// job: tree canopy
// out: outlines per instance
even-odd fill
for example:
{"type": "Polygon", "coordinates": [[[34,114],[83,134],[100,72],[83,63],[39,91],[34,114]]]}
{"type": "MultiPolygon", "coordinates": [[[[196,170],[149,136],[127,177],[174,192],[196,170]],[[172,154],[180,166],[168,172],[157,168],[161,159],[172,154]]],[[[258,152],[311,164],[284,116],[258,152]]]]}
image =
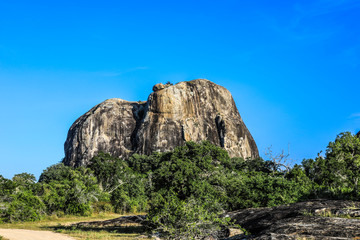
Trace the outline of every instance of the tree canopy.
{"type": "Polygon", "coordinates": [[[224,216],[225,212],[252,207],[264,207],[295,202],[311,198],[359,199],[360,159],[360,140],[358,135],[347,132],[338,135],[334,141],[329,143],[324,157],[319,154],[315,159],[304,159],[302,163],[284,167],[282,155],[268,155],[268,159],[261,158],[246,160],[239,158],[230,158],[226,151],[205,141],[201,143],[187,142],[171,151],[162,153],[156,152],[148,156],[135,154],[128,159],[123,160],[106,153],[100,153],[90,161],[91,163],[87,168],[83,167],[74,168],[66,166],[61,163],[53,165],[44,170],[37,183],[33,174],[25,173],[17,174],[10,180],[0,175],[0,221],[35,221],[49,214],[73,214],[88,215],[94,211],[139,212],[147,212],[149,221],[153,231],[160,232],[163,238],[172,239],[199,239],[211,235],[216,237],[224,226],[232,224],[224,216]]]}

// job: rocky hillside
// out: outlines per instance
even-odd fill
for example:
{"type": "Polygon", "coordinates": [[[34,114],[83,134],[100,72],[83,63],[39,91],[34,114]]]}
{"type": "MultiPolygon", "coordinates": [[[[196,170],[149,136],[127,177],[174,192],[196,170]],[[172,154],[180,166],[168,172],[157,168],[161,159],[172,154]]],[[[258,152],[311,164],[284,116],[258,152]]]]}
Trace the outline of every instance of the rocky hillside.
{"type": "Polygon", "coordinates": [[[173,85],[156,84],[146,102],[131,102],[119,99],[109,99],[96,106],[76,120],[69,130],[65,145],[65,157],[63,162],[70,166],[85,166],[91,158],[101,151],[109,153],[117,157],[126,158],[135,153],[144,154],[150,154],[155,151],[167,151],[188,141],[198,141],[207,140],[227,150],[231,157],[253,158],[258,157],[258,150],[254,140],[241,118],[230,92],[225,88],[205,79],[198,79],[173,85]]]}

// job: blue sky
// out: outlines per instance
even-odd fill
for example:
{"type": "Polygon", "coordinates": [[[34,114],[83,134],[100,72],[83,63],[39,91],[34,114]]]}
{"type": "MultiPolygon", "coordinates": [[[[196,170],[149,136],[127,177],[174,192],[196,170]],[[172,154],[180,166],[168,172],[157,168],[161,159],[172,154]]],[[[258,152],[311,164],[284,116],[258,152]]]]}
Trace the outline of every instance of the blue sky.
{"type": "Polygon", "coordinates": [[[64,156],[63,147],[69,127],[81,115],[100,102],[115,97],[134,101],[146,99],[155,83],[170,81],[174,83],[199,78],[206,78],[227,88],[232,93],[241,115],[256,141],[262,157],[267,147],[272,146],[275,152],[290,148],[290,157],[294,163],[300,163],[303,158],[312,158],[342,131],[360,132],[360,0],[244,1],[208,1],[52,1],[32,1],[2,0],[0,4],[0,99],[1,103],[0,120],[0,174],[10,179],[16,173],[29,172],[39,176],[43,169],[60,161],[64,156]]]}

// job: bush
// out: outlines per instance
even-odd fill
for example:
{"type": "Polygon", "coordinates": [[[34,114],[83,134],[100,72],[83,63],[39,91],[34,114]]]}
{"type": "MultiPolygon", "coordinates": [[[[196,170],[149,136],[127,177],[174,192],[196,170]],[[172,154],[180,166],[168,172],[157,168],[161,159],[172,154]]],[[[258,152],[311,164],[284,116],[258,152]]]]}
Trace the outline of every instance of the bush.
{"type": "Polygon", "coordinates": [[[236,210],[244,208],[257,207],[272,207],[277,205],[297,202],[306,194],[310,191],[312,185],[306,185],[302,182],[298,182],[292,179],[288,179],[283,177],[275,177],[270,174],[266,174],[262,172],[251,172],[249,173],[236,176],[228,179],[226,188],[228,195],[226,201],[228,205],[228,210],[236,210]]]}
{"type": "Polygon", "coordinates": [[[312,180],[314,185],[314,190],[311,194],[312,197],[321,197],[343,199],[359,200],[360,194],[360,139],[358,136],[354,135],[349,132],[338,134],[334,142],[330,142],[327,148],[325,158],[319,155],[317,158],[304,160],[302,163],[303,168],[308,178],[312,180]]]}
{"type": "Polygon", "coordinates": [[[106,202],[100,201],[98,202],[96,202],[92,204],[92,206],[93,212],[98,213],[110,213],[114,211],[113,207],[110,202],[106,202]]]}
{"type": "Polygon", "coordinates": [[[100,187],[104,192],[111,193],[116,189],[124,182],[124,178],[126,178],[129,173],[132,173],[131,169],[128,167],[126,162],[118,158],[112,156],[106,153],[100,152],[99,154],[90,160],[89,168],[93,171],[99,182],[100,187]]]}
{"type": "Polygon", "coordinates": [[[149,219],[156,231],[160,233],[161,238],[168,239],[203,239],[210,236],[217,238],[222,235],[222,227],[229,225],[229,219],[220,217],[223,211],[219,203],[214,199],[208,199],[204,201],[191,197],[184,200],[179,199],[174,192],[168,192],[163,195],[162,193],[158,193],[153,196],[149,213],[149,219]]]}
{"type": "Polygon", "coordinates": [[[130,212],[134,213],[146,211],[148,207],[148,197],[145,190],[146,178],[142,175],[133,173],[132,175],[128,175],[128,177],[125,182],[114,191],[111,195],[111,202],[114,207],[115,212],[121,213],[130,212]]]}
{"type": "Polygon", "coordinates": [[[140,212],[147,211],[154,231],[159,231],[166,239],[200,239],[205,236],[216,236],[224,226],[229,224],[228,220],[220,217],[222,213],[243,208],[274,206],[281,204],[296,202],[305,198],[317,198],[360,199],[360,138],[350,133],[340,133],[334,141],[329,143],[325,157],[303,160],[302,164],[289,168],[278,162],[276,157],[269,161],[263,159],[245,160],[241,158],[230,158],[225,150],[206,141],[199,144],[188,142],[172,151],[163,153],[154,153],[149,156],[134,155],[125,161],[102,153],[92,159],[89,168],[71,168],[60,163],[47,168],[40,177],[39,183],[35,183],[35,175],[24,173],[15,175],[12,180],[6,179],[0,175],[0,221],[32,221],[40,219],[45,213],[60,215],[69,214],[88,215],[92,212],[140,212]]]}
{"type": "Polygon", "coordinates": [[[44,216],[46,208],[44,204],[38,196],[34,196],[32,192],[28,190],[18,192],[12,195],[11,196],[11,201],[5,208],[2,213],[2,217],[1,217],[4,222],[32,221],[39,220],[44,216]]]}
{"type": "Polygon", "coordinates": [[[10,199],[11,194],[15,191],[16,187],[16,184],[12,181],[3,177],[4,176],[0,175],[0,203],[3,202],[8,202],[10,199]]]}
{"type": "Polygon", "coordinates": [[[92,211],[91,204],[99,199],[97,197],[101,195],[97,180],[92,171],[89,169],[81,167],[75,169],[65,166],[62,164],[58,164],[52,166],[45,170],[40,179],[42,180],[42,198],[47,207],[48,214],[52,214],[54,212],[62,211],[66,214],[87,215],[91,214],[92,211]]]}
{"type": "Polygon", "coordinates": [[[152,179],[154,193],[152,194],[150,202],[149,217],[155,231],[160,231],[163,237],[167,239],[201,239],[206,236],[218,234],[222,226],[228,224],[226,219],[220,218],[220,214],[224,212],[221,202],[221,196],[225,194],[224,189],[218,186],[217,182],[212,180],[223,164],[231,161],[226,151],[207,142],[200,144],[196,144],[192,142],[187,142],[185,146],[175,148],[172,152],[164,153],[160,156],[159,167],[153,172],[152,179]]]}
{"type": "Polygon", "coordinates": [[[130,212],[136,213],[137,212],[146,210],[147,206],[146,183],[145,175],[137,173],[127,166],[127,162],[104,153],[100,153],[91,160],[90,168],[92,169],[99,180],[102,190],[110,195],[110,199],[115,211],[119,213],[130,212]]]}

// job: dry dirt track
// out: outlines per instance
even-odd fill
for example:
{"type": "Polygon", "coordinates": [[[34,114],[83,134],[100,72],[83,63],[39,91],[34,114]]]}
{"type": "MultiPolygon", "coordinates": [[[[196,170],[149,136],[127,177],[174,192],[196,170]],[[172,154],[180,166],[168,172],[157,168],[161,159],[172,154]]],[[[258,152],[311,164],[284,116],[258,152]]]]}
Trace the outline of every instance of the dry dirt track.
{"type": "Polygon", "coordinates": [[[32,230],[16,229],[0,229],[0,236],[4,237],[10,240],[75,240],[75,239],[62,234],[50,232],[51,231],[36,231],[32,230]]]}

